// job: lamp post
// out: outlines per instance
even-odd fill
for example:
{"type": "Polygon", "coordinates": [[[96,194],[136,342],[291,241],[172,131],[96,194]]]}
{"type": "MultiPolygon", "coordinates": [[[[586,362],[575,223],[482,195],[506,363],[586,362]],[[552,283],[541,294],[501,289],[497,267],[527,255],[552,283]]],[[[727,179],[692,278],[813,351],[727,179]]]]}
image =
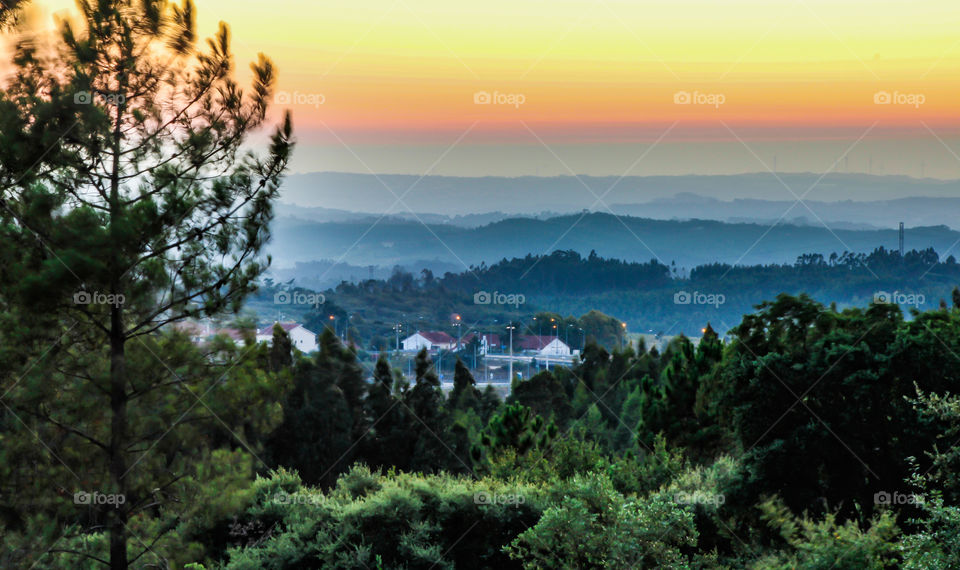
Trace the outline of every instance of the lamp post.
{"type": "Polygon", "coordinates": [[[395,331],[396,335],[396,346],[395,350],[399,353],[399,336],[401,328],[401,323],[396,323],[394,327],[393,327],[395,331]]]}
{"type": "Polygon", "coordinates": [[[623,342],[626,332],[626,326],[627,326],[625,322],[623,322],[622,324],[621,322],[622,331],[620,337],[620,348],[622,351],[623,347],[623,342]]]}
{"type": "Polygon", "coordinates": [[[509,379],[512,385],[513,377],[513,350],[512,339],[513,331],[516,327],[512,325],[506,327],[509,332],[509,348],[510,352],[509,367],[509,379]]]}
{"type": "Polygon", "coordinates": [[[457,327],[458,340],[457,341],[457,351],[459,352],[461,348],[462,331],[461,324],[461,319],[460,315],[454,315],[454,321],[453,326],[457,327]]]}
{"type": "Polygon", "coordinates": [[[331,322],[332,330],[334,334],[334,336],[337,336],[336,327],[336,317],[333,315],[329,315],[329,319],[331,322]]]}

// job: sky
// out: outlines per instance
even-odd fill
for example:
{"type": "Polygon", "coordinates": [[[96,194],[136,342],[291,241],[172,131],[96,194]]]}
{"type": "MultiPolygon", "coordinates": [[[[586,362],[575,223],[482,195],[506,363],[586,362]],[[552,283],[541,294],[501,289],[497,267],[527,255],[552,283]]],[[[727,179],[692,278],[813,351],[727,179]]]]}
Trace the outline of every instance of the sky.
{"type": "MultiPolygon", "coordinates": [[[[220,20],[230,23],[239,70],[263,51],[280,69],[274,111],[292,109],[299,146],[291,168],[296,172],[329,171],[457,175],[704,174],[775,171],[848,171],[960,179],[960,1],[761,0],[757,1],[488,0],[483,2],[439,0],[273,0],[268,3],[240,0],[196,0],[201,35],[210,35],[220,20]]],[[[72,5],[69,1],[39,2],[51,15],[72,5]]]]}

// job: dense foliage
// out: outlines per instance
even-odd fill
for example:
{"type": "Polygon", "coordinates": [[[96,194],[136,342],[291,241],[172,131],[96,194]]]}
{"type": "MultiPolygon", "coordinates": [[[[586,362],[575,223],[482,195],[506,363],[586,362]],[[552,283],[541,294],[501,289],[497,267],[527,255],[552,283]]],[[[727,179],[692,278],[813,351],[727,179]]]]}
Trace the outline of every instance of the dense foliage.
{"type": "MultiPolygon", "coordinates": [[[[612,352],[590,343],[575,368],[558,368],[515,383],[506,402],[478,387],[465,366],[458,365],[453,389],[443,393],[427,353],[418,354],[415,380],[411,385],[381,357],[372,370],[364,370],[354,351],[326,330],[318,353],[284,358],[266,346],[253,347],[259,356],[235,368],[210,413],[226,419],[226,425],[177,432],[144,458],[153,463],[166,455],[181,478],[160,492],[176,496],[184,505],[147,508],[135,519],[134,533],[162,527],[164,536],[150,545],[150,563],[236,568],[367,567],[551,568],[556,567],[948,568],[960,563],[955,546],[960,506],[960,465],[952,445],[960,429],[960,401],[951,394],[960,353],[960,307],[915,313],[907,321],[896,307],[880,304],[837,311],[805,297],[781,296],[747,316],[725,343],[710,327],[697,345],[680,336],[662,351],[636,346],[612,352]],[[228,434],[238,429],[245,435],[242,443],[228,434]]],[[[63,474],[26,468],[35,435],[13,422],[3,424],[5,478],[19,493],[5,504],[5,565],[94,567],[107,545],[98,517],[110,505],[95,505],[81,517],[67,501],[46,489],[63,474]]],[[[160,336],[152,349],[172,356],[185,375],[205,375],[201,350],[176,333],[160,336]]],[[[85,442],[49,434],[60,458],[81,457],[85,442]]],[[[274,342],[287,347],[283,330],[276,328],[274,342]]],[[[228,343],[219,348],[224,359],[237,350],[228,343]]]]}

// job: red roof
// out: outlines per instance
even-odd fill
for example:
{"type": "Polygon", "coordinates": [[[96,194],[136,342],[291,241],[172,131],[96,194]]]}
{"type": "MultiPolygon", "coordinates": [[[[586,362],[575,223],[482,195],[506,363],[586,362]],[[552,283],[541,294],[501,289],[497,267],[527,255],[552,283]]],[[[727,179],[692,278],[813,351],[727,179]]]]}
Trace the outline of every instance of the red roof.
{"type": "Polygon", "coordinates": [[[433,344],[453,344],[457,341],[447,333],[440,331],[418,331],[417,333],[433,344]]]}
{"type": "MultiPolygon", "coordinates": [[[[491,346],[500,346],[500,339],[499,335],[487,333],[482,335],[483,338],[486,339],[487,344],[491,346]]],[[[462,339],[462,344],[466,345],[470,343],[477,335],[473,332],[466,334],[462,339]]]]}
{"type": "Polygon", "coordinates": [[[520,347],[524,350],[541,350],[555,340],[554,336],[523,335],[522,335],[520,338],[520,347]]]}

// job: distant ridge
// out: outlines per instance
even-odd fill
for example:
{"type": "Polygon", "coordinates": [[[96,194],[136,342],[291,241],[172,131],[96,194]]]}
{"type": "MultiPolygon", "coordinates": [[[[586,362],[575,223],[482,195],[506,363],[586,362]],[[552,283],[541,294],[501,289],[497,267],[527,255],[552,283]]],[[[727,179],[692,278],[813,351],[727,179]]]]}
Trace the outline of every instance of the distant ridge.
{"type": "MultiPolygon", "coordinates": [[[[729,223],[712,220],[663,220],[598,213],[557,215],[546,219],[508,217],[473,229],[447,224],[422,224],[418,221],[368,217],[351,221],[318,223],[288,218],[277,218],[272,226],[273,239],[268,248],[278,268],[289,267],[298,262],[332,259],[358,266],[379,266],[408,265],[425,260],[434,260],[458,267],[531,254],[544,254],[560,249],[573,249],[586,256],[592,249],[602,256],[633,261],[646,261],[656,258],[667,264],[675,261],[681,268],[716,262],[748,264],[791,263],[802,253],[869,252],[878,247],[895,248],[898,242],[897,228],[862,230],[782,223],[729,223]]],[[[907,249],[932,248],[943,255],[960,254],[954,247],[960,239],[960,232],[943,225],[910,226],[907,231],[907,249]]]]}
{"type": "MultiPolygon", "coordinates": [[[[355,174],[351,173],[321,172],[287,176],[281,191],[281,201],[303,207],[319,207],[352,212],[383,212],[392,207],[391,213],[409,215],[410,211],[450,216],[498,212],[510,215],[522,214],[535,215],[545,212],[573,213],[586,209],[605,211],[604,204],[624,206],[678,198],[690,194],[709,199],[728,201],[740,199],[793,203],[799,196],[810,202],[836,203],[844,201],[867,202],[902,199],[906,196],[933,198],[960,198],[960,180],[921,179],[898,175],[786,173],[752,173],[733,175],[703,175],[600,177],[471,177],[355,174]],[[597,197],[603,197],[603,203],[597,202],[597,197]]],[[[747,212],[741,217],[752,217],[753,213],[747,212]]]]}

